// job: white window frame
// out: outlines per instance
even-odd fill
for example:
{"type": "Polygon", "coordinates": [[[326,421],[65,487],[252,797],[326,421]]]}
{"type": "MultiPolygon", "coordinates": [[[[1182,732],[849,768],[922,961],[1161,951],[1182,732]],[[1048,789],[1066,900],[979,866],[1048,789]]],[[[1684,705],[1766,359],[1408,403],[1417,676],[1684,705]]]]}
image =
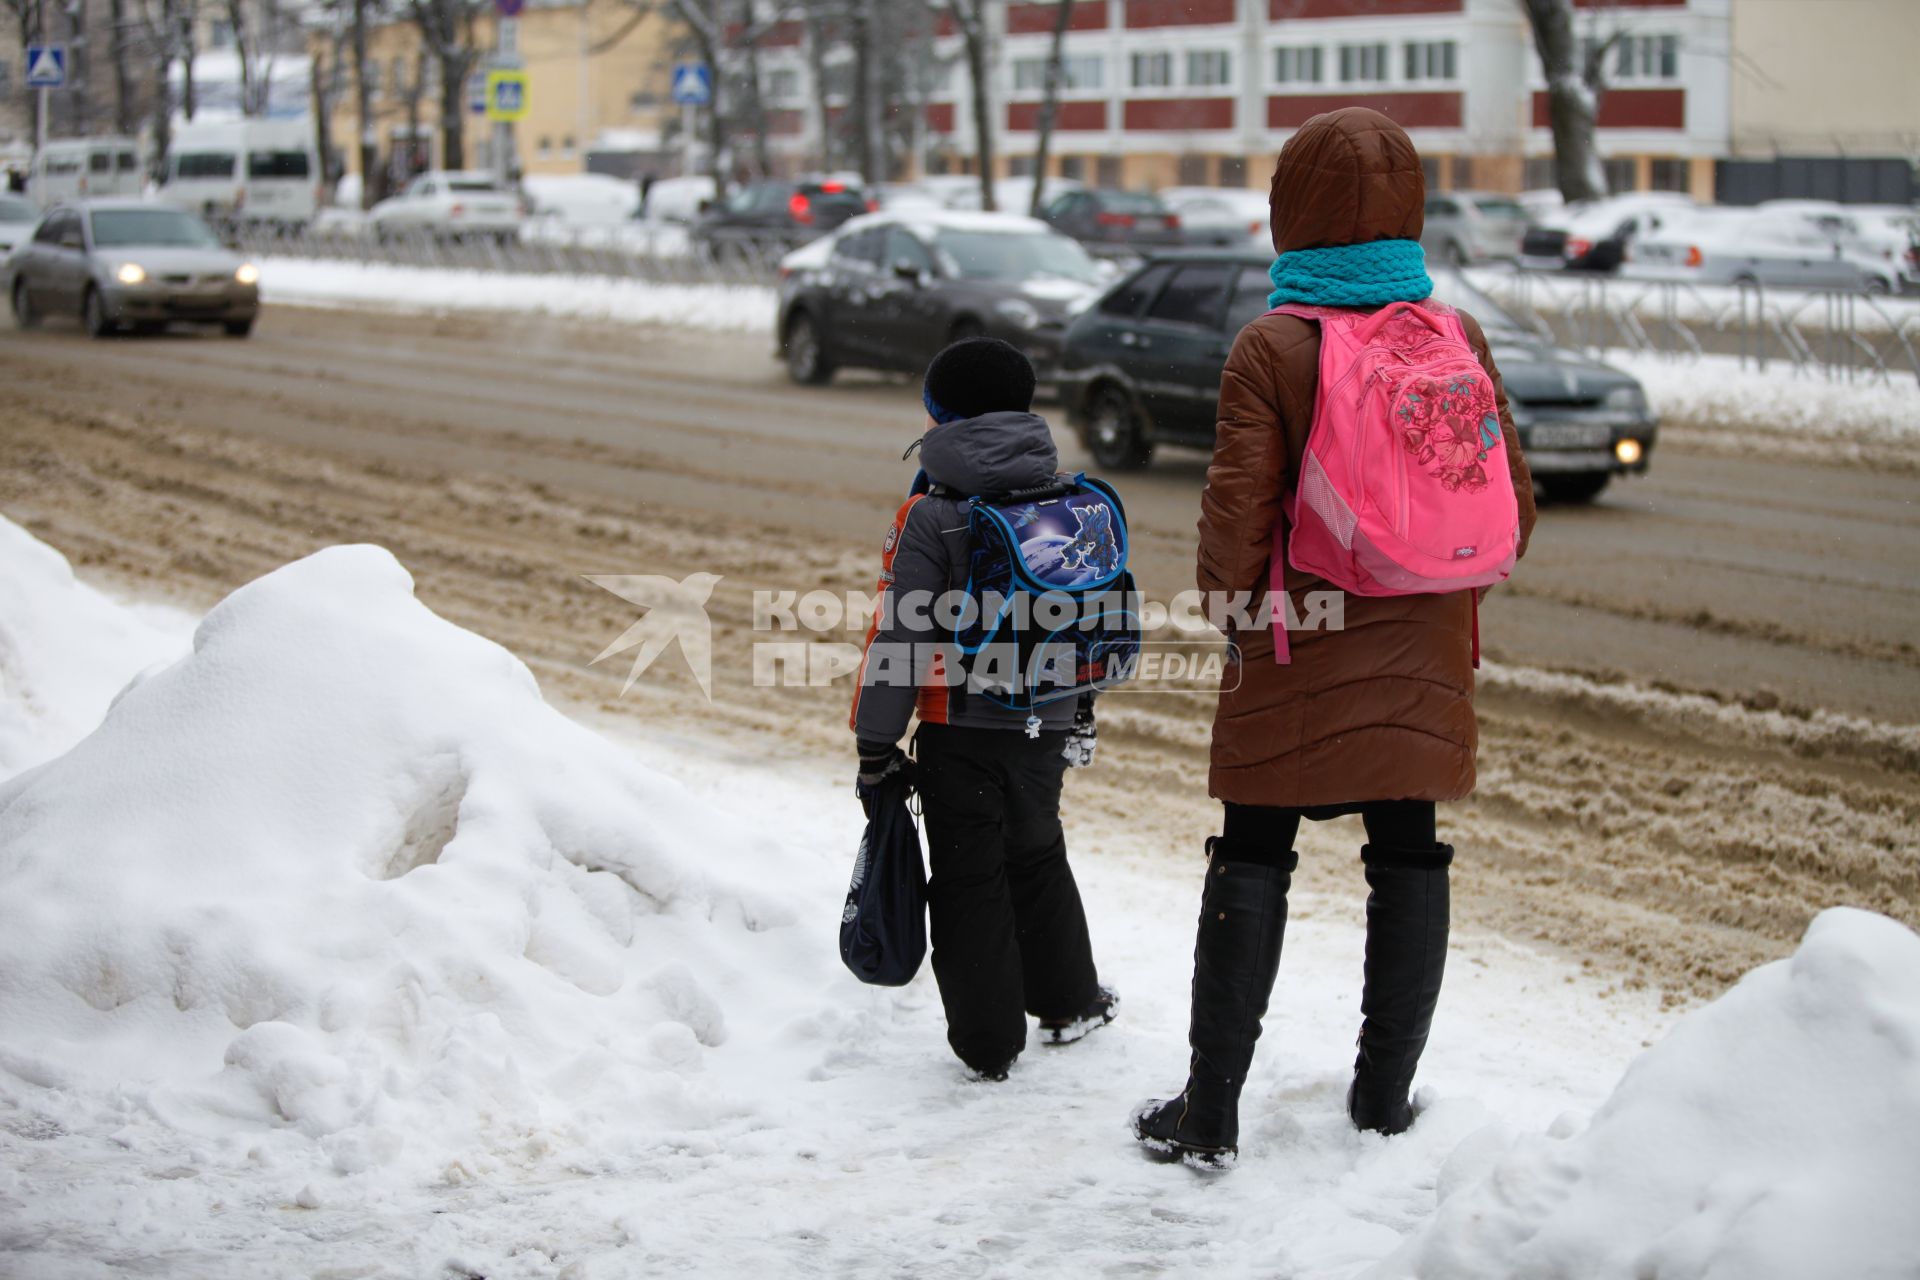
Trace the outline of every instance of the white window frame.
{"type": "Polygon", "coordinates": [[[1128,66],[1128,88],[1135,90],[1145,89],[1162,90],[1175,88],[1179,85],[1176,77],[1178,70],[1173,54],[1170,50],[1161,49],[1157,50],[1137,50],[1130,52],[1128,66]],[[1163,77],[1156,80],[1142,80],[1139,75],[1143,61],[1156,61],[1165,68],[1163,77]]]}
{"type": "Polygon", "coordinates": [[[1451,39],[1413,40],[1404,42],[1402,49],[1402,71],[1405,82],[1411,84],[1453,84],[1459,81],[1459,57],[1458,42],[1451,39]]]}
{"type": "Polygon", "coordinates": [[[1276,86],[1319,85],[1326,83],[1327,61],[1324,47],[1319,45],[1278,45],[1270,48],[1268,69],[1272,85],[1276,86]],[[1309,77],[1298,74],[1303,61],[1310,62],[1313,75],[1309,77]],[[1286,74],[1281,73],[1283,63],[1287,68],[1286,74]]]}
{"type": "Polygon", "coordinates": [[[1195,47],[1184,50],[1183,67],[1185,74],[1184,82],[1187,88],[1231,89],[1235,86],[1233,53],[1230,49],[1195,47]],[[1210,78],[1216,69],[1219,74],[1218,78],[1210,78]],[[1205,72],[1201,76],[1195,72],[1205,72]]]}
{"type": "Polygon", "coordinates": [[[1336,46],[1334,61],[1335,83],[1345,86],[1379,86],[1393,83],[1393,47],[1389,42],[1377,40],[1343,42],[1336,46]],[[1377,75],[1365,75],[1365,63],[1369,56],[1377,59],[1377,75]],[[1349,53],[1353,56],[1355,70],[1361,73],[1349,78],[1346,73],[1349,53]]]}

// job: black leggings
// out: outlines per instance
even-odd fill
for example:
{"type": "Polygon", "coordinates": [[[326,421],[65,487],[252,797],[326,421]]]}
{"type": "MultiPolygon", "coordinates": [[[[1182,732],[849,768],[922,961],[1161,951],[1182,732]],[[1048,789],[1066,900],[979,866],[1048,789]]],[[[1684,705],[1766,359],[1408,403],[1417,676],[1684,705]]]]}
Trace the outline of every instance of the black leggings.
{"type": "Polygon", "coordinates": [[[1437,845],[1436,806],[1432,801],[1381,801],[1358,804],[1298,808],[1225,803],[1223,838],[1232,860],[1281,864],[1289,861],[1302,819],[1320,821],[1357,812],[1361,816],[1369,843],[1369,860],[1374,860],[1373,851],[1415,854],[1415,861],[1428,861],[1437,845]]]}

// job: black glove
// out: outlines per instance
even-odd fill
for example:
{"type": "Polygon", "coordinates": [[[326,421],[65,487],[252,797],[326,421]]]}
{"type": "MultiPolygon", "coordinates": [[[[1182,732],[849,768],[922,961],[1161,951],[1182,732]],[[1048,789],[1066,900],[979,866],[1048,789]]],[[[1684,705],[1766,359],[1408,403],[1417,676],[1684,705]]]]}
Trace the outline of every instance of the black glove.
{"type": "Polygon", "coordinates": [[[859,760],[859,771],[857,781],[864,786],[876,786],[892,776],[905,770],[908,762],[905,753],[895,744],[884,744],[868,740],[862,740],[858,742],[859,760]]]}
{"type": "Polygon", "coordinates": [[[1062,753],[1070,768],[1081,768],[1091,764],[1095,756],[1097,731],[1094,710],[1094,695],[1090,693],[1081,695],[1062,753]]]}

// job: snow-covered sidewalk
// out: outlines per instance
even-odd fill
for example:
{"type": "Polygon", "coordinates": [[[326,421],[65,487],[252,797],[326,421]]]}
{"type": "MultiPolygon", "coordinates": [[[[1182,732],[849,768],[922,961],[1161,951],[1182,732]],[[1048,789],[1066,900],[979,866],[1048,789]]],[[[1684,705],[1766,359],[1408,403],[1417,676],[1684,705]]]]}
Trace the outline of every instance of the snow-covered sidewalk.
{"type": "MultiPolygon", "coordinates": [[[[1145,1274],[1333,1277],[1380,1274],[1621,1276],[1804,1277],[1810,1247],[1851,1276],[1901,1276],[1920,1238],[1888,1198],[1920,1177],[1920,938],[1878,917],[1830,912],[1798,960],[1769,967],[1641,1056],[1675,1019],[1655,998],[1497,937],[1456,937],[1414,1131],[1390,1141],[1353,1132],[1340,1110],[1358,1017],[1361,898],[1300,897],[1245,1110],[1242,1165],[1222,1179],[1144,1161],[1123,1129],[1136,1101],[1179,1086],[1199,866],[1069,803],[1069,832],[1104,975],[1126,998],[1120,1022],[1067,1049],[1031,1047],[1006,1085],[970,1084],[947,1052],[930,972],[899,992],[862,988],[838,966],[834,934],[860,822],[844,762],[784,759],[750,743],[602,713],[584,728],[547,707],[517,659],[426,611],[390,555],[361,546],[327,550],[239,590],[200,623],[190,656],[135,681],[88,739],[0,787],[0,1273],[31,1275],[624,1277],[650,1274],[916,1276],[1145,1274]]],[[[0,591],[55,629],[97,625],[57,557],[1,521],[0,591]]],[[[4,700],[32,704],[63,664],[0,634],[4,700]]],[[[101,656],[88,706],[147,663],[101,656]]]]}
{"type": "Polygon", "coordinates": [[[464,270],[291,257],[259,258],[262,297],[266,303],[324,307],[388,308],[414,312],[464,312],[511,317],[538,315],[569,319],[771,335],[776,307],[775,290],[760,285],[670,284],[622,278],[464,270]]]}

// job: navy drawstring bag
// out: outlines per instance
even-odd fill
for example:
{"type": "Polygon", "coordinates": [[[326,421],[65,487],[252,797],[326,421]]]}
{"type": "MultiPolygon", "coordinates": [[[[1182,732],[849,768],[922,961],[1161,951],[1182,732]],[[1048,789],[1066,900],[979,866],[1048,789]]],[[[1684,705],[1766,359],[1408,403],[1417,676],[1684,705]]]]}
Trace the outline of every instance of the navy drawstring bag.
{"type": "Polygon", "coordinates": [[[926,882],[919,831],[909,804],[911,785],[906,769],[898,770],[873,787],[857,786],[856,791],[869,814],[844,907],[840,931],[840,951],[844,964],[861,982],[882,986],[904,986],[915,976],[927,951],[926,882]]]}

